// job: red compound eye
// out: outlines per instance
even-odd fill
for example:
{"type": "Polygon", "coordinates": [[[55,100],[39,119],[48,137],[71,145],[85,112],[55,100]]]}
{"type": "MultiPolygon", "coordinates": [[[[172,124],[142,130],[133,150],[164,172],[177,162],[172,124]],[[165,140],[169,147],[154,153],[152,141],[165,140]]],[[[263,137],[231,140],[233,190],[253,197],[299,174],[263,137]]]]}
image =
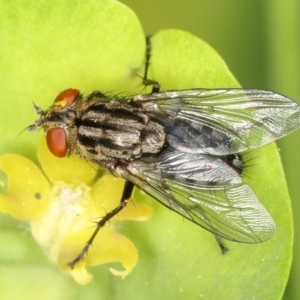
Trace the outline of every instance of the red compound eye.
{"type": "Polygon", "coordinates": [[[78,96],[80,92],[78,91],[80,90],[76,89],[71,88],[63,91],[55,98],[54,103],[55,104],[63,106],[70,105],[71,105],[78,96]]]}
{"type": "Polygon", "coordinates": [[[51,128],[53,129],[48,130],[46,136],[47,143],[48,147],[52,154],[58,157],[63,157],[66,155],[67,149],[67,139],[65,130],[62,128],[51,128]]]}

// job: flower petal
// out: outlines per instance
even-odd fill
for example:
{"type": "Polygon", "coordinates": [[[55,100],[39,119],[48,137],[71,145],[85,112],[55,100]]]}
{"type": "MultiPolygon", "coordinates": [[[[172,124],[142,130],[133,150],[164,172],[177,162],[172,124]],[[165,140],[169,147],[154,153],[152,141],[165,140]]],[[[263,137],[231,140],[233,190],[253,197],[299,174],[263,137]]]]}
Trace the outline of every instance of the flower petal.
{"type": "Polygon", "coordinates": [[[31,221],[31,228],[32,234],[38,243],[45,248],[48,249],[48,256],[50,260],[56,263],[61,243],[71,234],[91,227],[94,220],[104,213],[96,211],[94,204],[90,197],[90,187],[82,183],[76,184],[66,184],[62,182],[56,182],[52,187],[49,196],[51,203],[46,213],[41,217],[31,221]]]}
{"type": "Polygon", "coordinates": [[[95,205],[99,211],[110,211],[118,206],[121,198],[124,185],[125,181],[121,179],[116,178],[108,174],[103,174],[105,175],[101,176],[93,186],[91,192],[91,198],[95,201],[95,205]]]}
{"type": "Polygon", "coordinates": [[[136,202],[136,198],[138,201],[142,200],[146,197],[152,198],[144,192],[137,188],[135,188],[135,189],[132,196],[132,201],[129,201],[126,207],[126,209],[122,210],[118,215],[119,220],[121,220],[121,221],[125,219],[139,221],[145,221],[149,219],[152,216],[153,212],[153,208],[146,204],[141,202],[136,202]]]}
{"type": "Polygon", "coordinates": [[[116,270],[110,267],[110,271],[115,275],[124,278],[129,274],[136,265],[138,260],[138,255],[137,250],[133,244],[128,238],[117,233],[111,228],[107,227],[98,233],[98,234],[94,242],[87,255],[76,265],[74,269],[70,269],[68,263],[78,255],[92,234],[94,227],[88,230],[84,230],[71,235],[62,243],[58,259],[58,262],[64,270],[69,270],[74,279],[80,284],[86,284],[92,280],[92,275],[86,271],[86,267],[113,262],[120,262],[123,266],[125,270],[116,270]]]}
{"type": "MultiPolygon", "coordinates": [[[[124,180],[116,178],[108,174],[106,174],[99,178],[98,180],[94,185],[91,192],[93,198],[95,202],[95,206],[101,211],[104,209],[106,212],[110,211],[118,206],[121,198],[124,185],[124,180]]],[[[117,216],[119,220],[129,219],[134,220],[143,221],[149,219],[153,213],[153,209],[149,206],[145,204],[141,203],[137,203],[132,201],[129,201],[125,209],[122,210],[117,216]]],[[[142,191],[138,194],[141,195],[142,191]]]]}
{"type": "Polygon", "coordinates": [[[0,156],[0,168],[7,176],[7,189],[5,194],[0,195],[0,209],[2,212],[9,213],[19,219],[32,219],[40,216],[47,210],[49,203],[48,195],[49,193],[49,184],[42,172],[33,162],[21,156],[10,154],[0,156]]]}
{"type": "Polygon", "coordinates": [[[53,155],[49,150],[47,146],[45,137],[43,137],[40,142],[38,149],[37,155],[40,162],[43,170],[51,182],[58,181],[62,181],[67,183],[78,182],[82,182],[89,185],[97,173],[95,167],[88,163],[78,156],[74,156],[62,158],[59,158],[53,155]]]}

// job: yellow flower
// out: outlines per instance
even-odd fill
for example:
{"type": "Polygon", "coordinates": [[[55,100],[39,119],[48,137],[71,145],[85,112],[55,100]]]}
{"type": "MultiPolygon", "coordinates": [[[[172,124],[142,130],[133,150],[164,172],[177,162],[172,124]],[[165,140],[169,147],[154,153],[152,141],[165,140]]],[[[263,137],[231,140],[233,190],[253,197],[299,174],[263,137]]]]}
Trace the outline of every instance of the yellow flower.
{"type": "Polygon", "coordinates": [[[0,197],[0,211],[10,214],[18,219],[30,221],[30,228],[33,236],[37,243],[45,249],[50,260],[60,266],[60,268],[70,273],[79,284],[86,284],[92,280],[93,276],[87,271],[86,267],[113,262],[120,262],[123,266],[124,270],[108,269],[115,275],[123,278],[129,274],[137,263],[138,259],[137,249],[128,238],[118,233],[116,229],[117,222],[127,219],[140,221],[148,219],[152,213],[152,209],[146,205],[129,201],[127,207],[108,223],[105,227],[101,229],[85,257],[72,270],[68,265],[80,252],[92,234],[95,228],[94,223],[119,204],[124,181],[105,174],[96,180],[97,173],[95,168],[78,157],[73,157],[62,159],[54,157],[49,151],[43,138],[38,149],[38,157],[42,170],[29,160],[21,156],[10,154],[0,156],[0,168],[6,175],[7,180],[0,180],[0,187],[7,190],[0,197]]]}

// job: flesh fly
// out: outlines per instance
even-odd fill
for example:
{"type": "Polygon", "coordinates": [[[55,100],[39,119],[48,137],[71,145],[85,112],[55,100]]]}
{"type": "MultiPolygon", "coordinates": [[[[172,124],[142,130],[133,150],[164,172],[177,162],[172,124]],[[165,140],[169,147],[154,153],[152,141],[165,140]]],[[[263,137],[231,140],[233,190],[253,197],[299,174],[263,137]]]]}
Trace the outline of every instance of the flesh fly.
{"type": "Polygon", "coordinates": [[[34,131],[40,128],[44,129],[49,150],[56,156],[77,155],[104,168],[113,175],[125,180],[124,191],[119,205],[98,222],[95,231],[81,252],[68,264],[72,267],[85,256],[99,230],[111,218],[125,207],[135,185],[168,208],[218,236],[232,241],[246,243],[262,243],[272,238],[276,230],[274,221],[250,187],[241,180],[243,164],[239,153],[262,146],[286,135],[300,127],[300,106],[292,100],[274,92],[254,89],[205,89],[173,90],[160,92],[158,88],[151,93],[121,98],[108,96],[96,91],[85,97],[76,89],[67,89],[59,94],[50,108],[45,111],[35,105],[39,119],[27,129],[34,131]]]}

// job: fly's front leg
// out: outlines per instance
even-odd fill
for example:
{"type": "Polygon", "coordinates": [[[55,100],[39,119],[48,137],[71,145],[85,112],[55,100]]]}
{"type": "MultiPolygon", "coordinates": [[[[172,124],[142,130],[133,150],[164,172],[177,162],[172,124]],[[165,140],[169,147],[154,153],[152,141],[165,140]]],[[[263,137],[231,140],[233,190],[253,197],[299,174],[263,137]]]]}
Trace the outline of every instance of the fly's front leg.
{"type": "Polygon", "coordinates": [[[150,64],[151,53],[152,47],[151,40],[151,36],[147,36],[146,39],[146,52],[145,67],[143,79],[143,84],[146,86],[152,85],[152,92],[150,93],[158,93],[160,90],[160,85],[157,81],[149,79],[148,78],[148,71],[150,64]]]}
{"type": "Polygon", "coordinates": [[[127,204],[131,196],[134,186],[131,182],[127,181],[126,180],[124,187],[121,199],[119,204],[116,208],[109,212],[98,222],[97,223],[96,228],[93,233],[89,240],[87,241],[86,246],[85,246],[77,257],[69,263],[69,266],[73,269],[75,265],[83,259],[86,255],[89,249],[98,233],[101,228],[105,226],[106,223],[123,209],[127,204]]]}

